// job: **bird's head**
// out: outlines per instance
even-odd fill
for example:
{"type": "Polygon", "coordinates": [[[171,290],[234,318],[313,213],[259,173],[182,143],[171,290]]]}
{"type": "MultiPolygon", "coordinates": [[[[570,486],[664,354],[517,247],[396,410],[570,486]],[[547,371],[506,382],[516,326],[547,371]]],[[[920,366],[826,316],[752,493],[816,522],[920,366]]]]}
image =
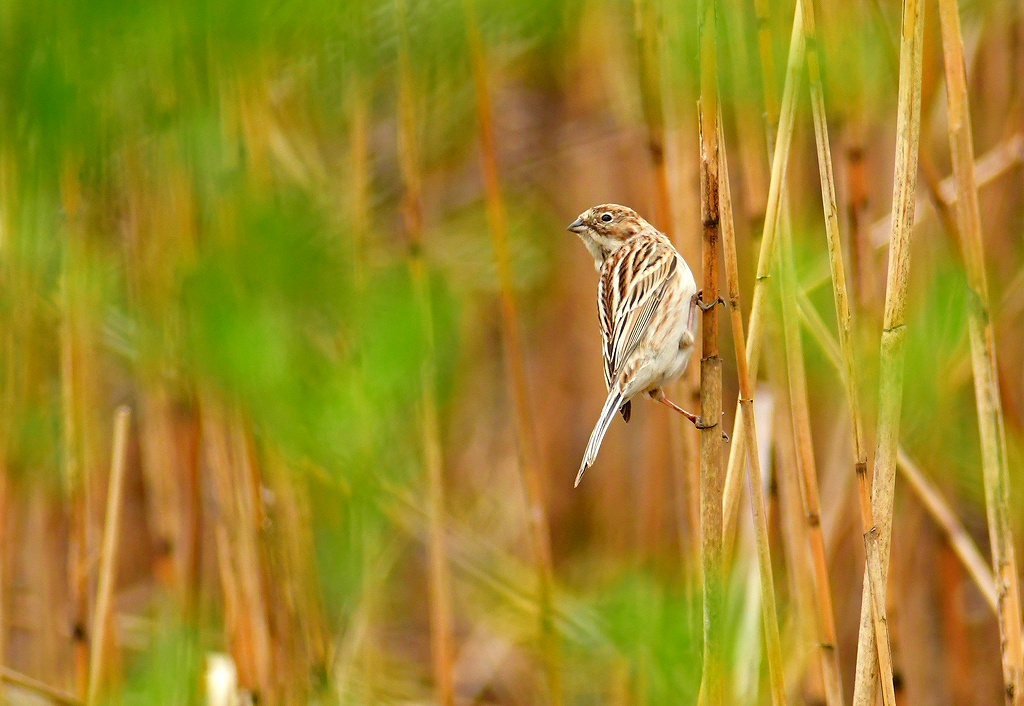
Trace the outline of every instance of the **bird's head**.
{"type": "Polygon", "coordinates": [[[568,230],[578,235],[590,251],[599,267],[609,255],[631,239],[646,231],[654,230],[651,225],[630,208],[614,204],[602,204],[591,208],[581,214],[573,223],[568,226],[568,230]]]}

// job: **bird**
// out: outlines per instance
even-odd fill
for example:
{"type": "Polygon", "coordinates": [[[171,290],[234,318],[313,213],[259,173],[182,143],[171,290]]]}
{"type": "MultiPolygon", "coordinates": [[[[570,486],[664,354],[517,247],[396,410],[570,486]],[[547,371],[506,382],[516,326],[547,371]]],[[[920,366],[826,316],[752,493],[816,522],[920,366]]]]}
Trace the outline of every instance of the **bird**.
{"type": "Polygon", "coordinates": [[[584,473],[594,462],[612,420],[618,411],[629,422],[632,398],[642,393],[680,413],[700,428],[698,416],[670,401],[663,390],[666,385],[682,376],[688,365],[696,340],[697,306],[703,307],[691,269],[667,237],[629,207],[616,204],[601,204],[584,211],[567,229],[578,236],[594,259],[599,278],[597,302],[603,346],[604,376],[608,394],[597,423],[590,438],[573,487],[578,487],[584,473]]]}

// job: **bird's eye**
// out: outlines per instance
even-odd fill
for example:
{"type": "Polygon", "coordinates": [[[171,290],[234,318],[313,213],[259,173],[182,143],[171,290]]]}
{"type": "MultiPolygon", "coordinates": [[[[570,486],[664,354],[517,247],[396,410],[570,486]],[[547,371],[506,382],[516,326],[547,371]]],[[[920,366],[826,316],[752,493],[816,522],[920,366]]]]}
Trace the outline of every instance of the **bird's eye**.
{"type": "Polygon", "coordinates": [[[604,222],[610,222],[613,220],[613,216],[609,213],[606,213],[601,216],[601,220],[604,222]]]}

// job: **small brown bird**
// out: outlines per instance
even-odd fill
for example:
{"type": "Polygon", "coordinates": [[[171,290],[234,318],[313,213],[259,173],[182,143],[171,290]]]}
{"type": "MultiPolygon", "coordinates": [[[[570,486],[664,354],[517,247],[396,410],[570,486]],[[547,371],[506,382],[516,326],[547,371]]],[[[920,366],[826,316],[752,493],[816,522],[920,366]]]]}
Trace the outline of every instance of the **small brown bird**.
{"type": "Polygon", "coordinates": [[[667,237],[627,206],[604,204],[589,209],[568,226],[568,230],[578,235],[593,257],[600,276],[598,291],[598,307],[603,346],[605,380],[609,393],[603,409],[591,436],[575,482],[577,487],[586,469],[593,465],[611,421],[617,411],[629,422],[632,398],[639,393],[645,393],[697,423],[697,416],[681,408],[666,397],[662,386],[679,378],[687,367],[695,341],[699,295],[690,268],[667,237]]]}

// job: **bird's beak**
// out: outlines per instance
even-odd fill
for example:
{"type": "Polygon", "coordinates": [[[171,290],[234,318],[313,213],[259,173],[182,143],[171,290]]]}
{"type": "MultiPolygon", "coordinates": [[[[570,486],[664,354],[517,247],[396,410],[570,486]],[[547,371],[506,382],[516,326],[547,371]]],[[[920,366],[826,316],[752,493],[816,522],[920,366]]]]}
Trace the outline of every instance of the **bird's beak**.
{"type": "Polygon", "coordinates": [[[578,218],[570,224],[567,229],[568,231],[576,233],[580,233],[584,232],[587,228],[582,219],[583,218],[578,218]]]}

